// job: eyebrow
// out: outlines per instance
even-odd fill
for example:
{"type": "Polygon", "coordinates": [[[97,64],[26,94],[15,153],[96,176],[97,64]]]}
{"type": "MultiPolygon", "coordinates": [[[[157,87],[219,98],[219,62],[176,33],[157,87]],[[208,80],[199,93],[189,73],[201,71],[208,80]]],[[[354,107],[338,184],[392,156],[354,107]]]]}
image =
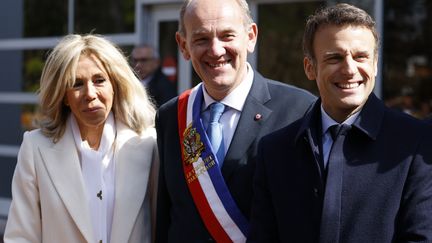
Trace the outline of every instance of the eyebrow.
{"type": "Polygon", "coordinates": [[[209,31],[205,29],[202,28],[195,30],[192,32],[192,36],[194,36],[206,34],[210,32],[211,31],[209,31]]]}
{"type": "MultiPolygon", "coordinates": [[[[338,56],[344,56],[348,55],[348,52],[346,51],[340,51],[342,52],[334,51],[329,51],[325,53],[324,54],[325,57],[338,56]]],[[[364,54],[369,55],[370,55],[370,52],[368,51],[363,50],[361,51],[356,51],[353,53],[354,55],[361,54],[366,55],[364,54]]]]}
{"type": "MultiPolygon", "coordinates": [[[[100,77],[107,78],[108,75],[106,75],[102,72],[97,72],[99,73],[96,73],[91,76],[92,78],[95,77],[100,77]]],[[[75,79],[78,80],[78,79],[81,80],[83,79],[83,76],[77,75],[75,75],[75,79]]]]}
{"type": "Polygon", "coordinates": [[[344,55],[339,52],[325,52],[324,55],[325,56],[341,55],[344,55]]]}
{"type": "MultiPolygon", "coordinates": [[[[229,25],[230,26],[223,27],[216,30],[216,32],[217,34],[222,33],[226,33],[237,32],[237,31],[234,27],[229,25]]],[[[192,36],[201,35],[214,32],[211,30],[209,30],[205,28],[200,28],[192,32],[192,36]]]]}
{"type": "Polygon", "coordinates": [[[334,57],[344,57],[348,55],[344,52],[343,53],[337,52],[326,52],[325,54],[324,52],[323,58],[326,59],[334,57]]]}

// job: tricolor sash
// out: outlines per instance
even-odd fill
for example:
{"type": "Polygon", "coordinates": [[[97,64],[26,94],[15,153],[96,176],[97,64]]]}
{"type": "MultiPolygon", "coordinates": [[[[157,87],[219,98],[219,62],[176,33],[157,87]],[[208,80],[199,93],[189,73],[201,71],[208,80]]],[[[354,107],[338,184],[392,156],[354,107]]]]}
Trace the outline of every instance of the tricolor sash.
{"type": "Polygon", "coordinates": [[[206,227],[214,239],[218,242],[245,242],[249,224],[246,219],[237,206],[231,195],[218,166],[218,162],[210,143],[201,120],[200,115],[203,96],[202,85],[200,84],[190,90],[187,90],[179,96],[178,107],[178,119],[180,143],[182,154],[182,160],[185,177],[187,183],[195,204],[206,227]]]}

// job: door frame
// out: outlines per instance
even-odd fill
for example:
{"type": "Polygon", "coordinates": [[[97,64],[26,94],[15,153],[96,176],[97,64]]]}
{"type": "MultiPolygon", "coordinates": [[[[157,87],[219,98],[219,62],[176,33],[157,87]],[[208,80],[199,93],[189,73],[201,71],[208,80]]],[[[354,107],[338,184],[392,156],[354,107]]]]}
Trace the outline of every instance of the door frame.
{"type": "MultiPolygon", "coordinates": [[[[159,48],[159,23],[166,21],[178,21],[179,11],[181,5],[181,1],[176,3],[171,1],[137,1],[136,12],[137,16],[136,21],[136,33],[137,33],[139,42],[143,43],[144,42],[151,44],[158,50],[159,48]]],[[[184,59],[179,49],[177,52],[177,71],[178,75],[177,84],[177,90],[178,94],[182,93],[185,90],[191,88],[192,72],[192,67],[190,62],[184,59]]]]}

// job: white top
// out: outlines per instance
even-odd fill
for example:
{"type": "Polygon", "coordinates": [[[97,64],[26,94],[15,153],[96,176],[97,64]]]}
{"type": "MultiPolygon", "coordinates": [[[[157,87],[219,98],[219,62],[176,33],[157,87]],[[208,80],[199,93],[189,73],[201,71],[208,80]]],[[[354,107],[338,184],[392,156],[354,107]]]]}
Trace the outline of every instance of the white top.
{"type": "MultiPolygon", "coordinates": [[[[220,101],[222,103],[226,106],[225,110],[220,119],[220,123],[222,124],[223,134],[224,149],[225,149],[224,153],[226,154],[231,142],[240,117],[243,108],[247,97],[252,86],[254,74],[253,70],[248,62],[247,64],[247,74],[245,78],[233,91],[220,101]]],[[[209,119],[210,113],[208,108],[212,103],[216,102],[207,92],[204,87],[203,90],[203,94],[204,98],[201,111],[203,112],[201,116],[206,131],[209,119]]],[[[203,83],[202,87],[206,85],[203,83]]]]}
{"type": "MultiPolygon", "coordinates": [[[[334,141],[333,140],[331,135],[329,129],[332,125],[338,125],[339,123],[334,120],[327,114],[323,108],[322,104],[321,106],[322,128],[322,141],[324,168],[326,168],[328,163],[329,156],[330,150],[334,141]]],[[[344,121],[343,120],[342,124],[352,125],[360,113],[360,111],[359,111],[354,114],[344,121]]]]}
{"type": "Polygon", "coordinates": [[[75,119],[73,115],[70,116],[72,121],[72,129],[76,145],[80,154],[82,173],[86,189],[88,202],[91,216],[94,236],[98,242],[109,242],[111,233],[114,207],[115,185],[115,163],[113,162],[114,148],[114,143],[116,135],[114,116],[110,113],[105,123],[100,145],[97,151],[91,148],[86,140],[82,141],[79,129],[75,119]]]}

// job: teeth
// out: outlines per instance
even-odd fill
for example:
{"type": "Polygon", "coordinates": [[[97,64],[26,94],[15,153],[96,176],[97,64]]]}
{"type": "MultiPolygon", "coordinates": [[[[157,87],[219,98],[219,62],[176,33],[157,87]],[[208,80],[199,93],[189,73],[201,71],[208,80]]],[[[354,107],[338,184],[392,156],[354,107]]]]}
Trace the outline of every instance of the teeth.
{"type": "Polygon", "coordinates": [[[339,83],[336,85],[340,88],[345,89],[350,89],[357,88],[360,84],[359,82],[355,82],[353,83],[339,83]]]}
{"type": "Polygon", "coordinates": [[[222,62],[224,63],[210,64],[209,65],[210,67],[215,68],[221,67],[227,64],[227,62],[222,62]]]}

